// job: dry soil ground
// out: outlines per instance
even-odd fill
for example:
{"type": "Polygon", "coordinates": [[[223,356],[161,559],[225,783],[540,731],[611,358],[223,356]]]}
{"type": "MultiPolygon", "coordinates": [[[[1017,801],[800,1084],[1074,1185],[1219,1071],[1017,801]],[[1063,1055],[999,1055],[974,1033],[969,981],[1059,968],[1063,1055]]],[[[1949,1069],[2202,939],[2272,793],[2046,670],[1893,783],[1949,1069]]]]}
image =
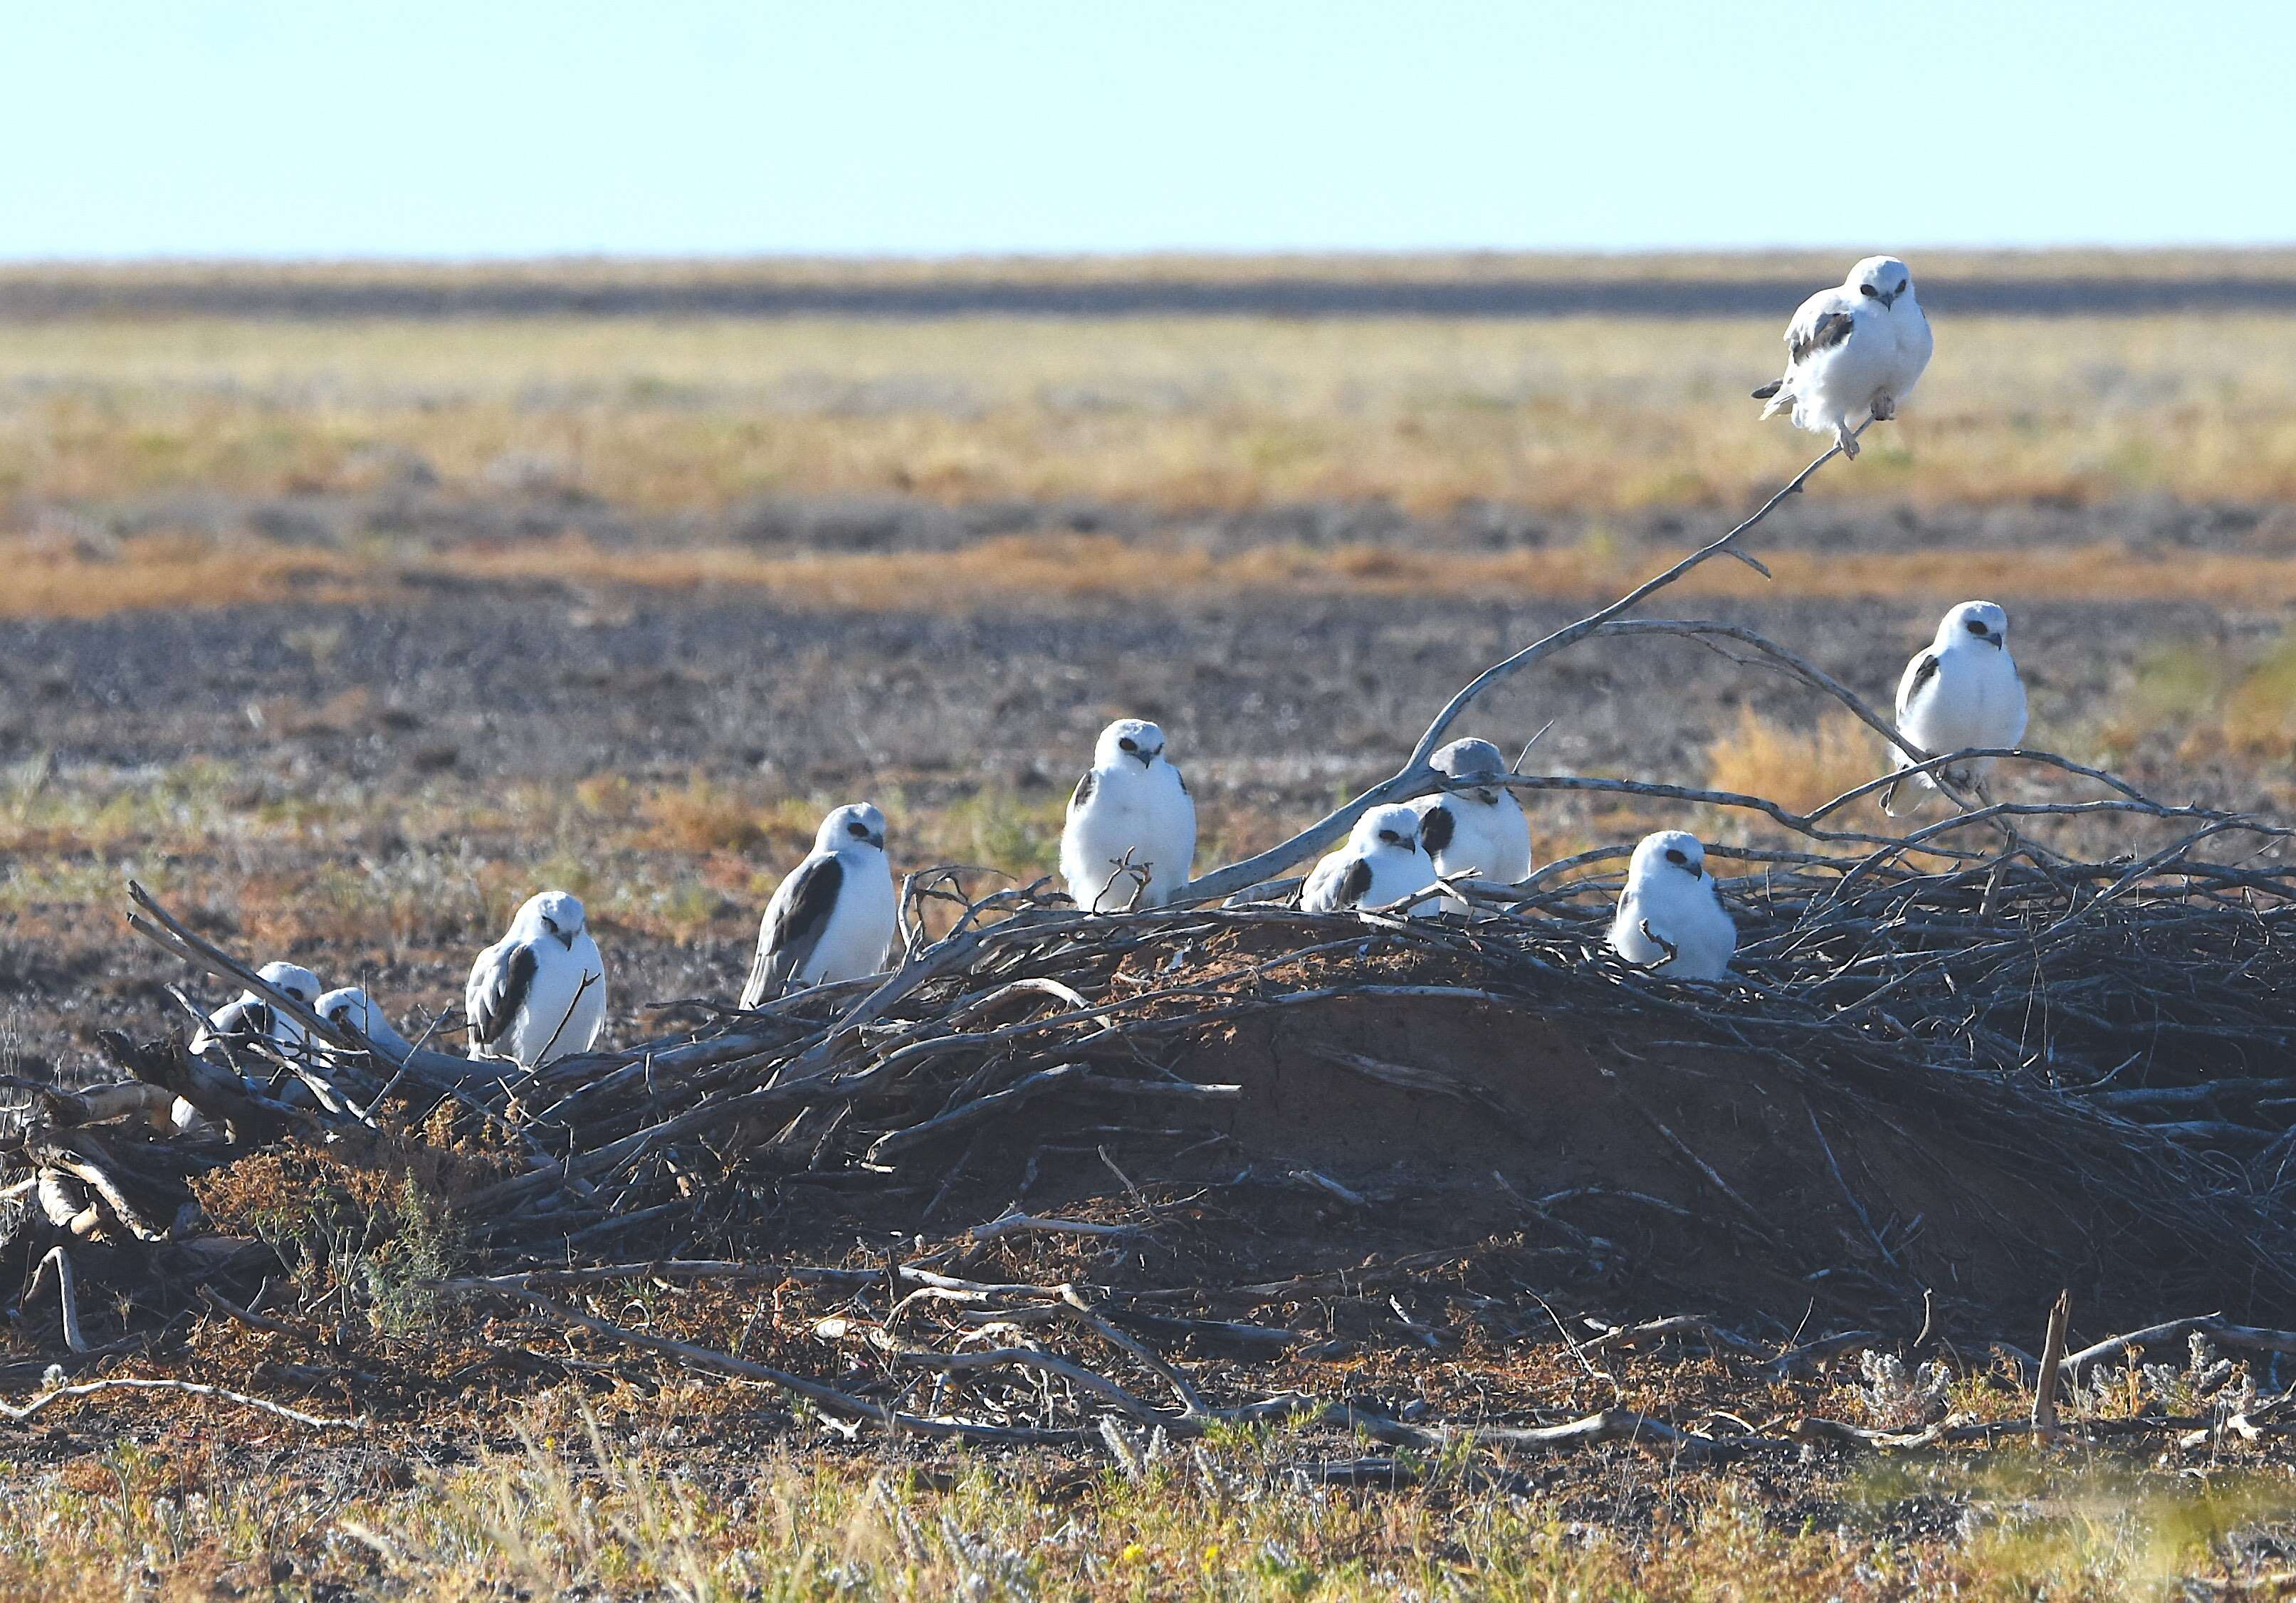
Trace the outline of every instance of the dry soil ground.
{"type": "MultiPolygon", "coordinates": [[[[1442,698],[1482,666],[1687,549],[1806,454],[1748,430],[1732,360],[1670,355],[1665,324],[1249,322],[735,325],[731,344],[675,318],[517,322],[211,321],[160,298],[118,322],[33,299],[0,369],[0,533],[16,576],[0,595],[0,1019],[13,1074],[86,1075],[97,1026],[161,1025],[186,974],[121,928],[119,882],[137,876],[230,945],[363,981],[408,1024],[453,1003],[470,955],[541,882],[584,893],[613,971],[613,1033],[645,1034],[648,1003],[733,990],[763,902],[827,805],[870,794],[891,814],[897,863],[1047,867],[1066,791],[1099,724],[1122,712],[1161,720],[1203,804],[1206,861],[1263,846],[1394,765],[1442,698]]],[[[458,1369],[379,1330],[315,1370],[306,1344],[204,1319],[106,1364],[258,1373],[327,1413],[371,1409],[388,1429],[351,1449],[223,1409],[60,1405],[9,1445],[0,1558],[20,1591],[203,1586],[480,1596],[481,1587],[818,1595],[1374,1596],[1496,1593],[2116,1595],[2191,1574],[2262,1591],[2277,1583],[2292,1501],[2273,1454],[2207,1449],[2147,1461],[1930,1460],[1888,1475],[1831,1460],[1711,1471],[1608,1447],[1496,1483],[1472,1462],[1431,1464],[1416,1489],[1355,1488],[1324,1450],[1240,1437],[1116,1473],[1088,1461],[919,1460],[914,1481],[881,1479],[882,1458],[792,1427],[772,1394],[726,1391],[457,1324],[458,1369]]],[[[2285,375],[2268,371],[2292,325],[2251,297],[2231,310],[2028,322],[2027,381],[1991,341],[1979,384],[1942,339],[1934,411],[1763,529],[1777,582],[1736,572],[1668,610],[1751,623],[1882,704],[1943,607],[1980,592],[2011,608],[2040,745],[2117,766],[2168,799],[2285,810],[2296,544],[2285,375]]],[[[1801,692],[1694,645],[1595,643],[1492,699],[1472,725],[1550,770],[1731,785],[1811,802],[1857,780],[1878,752],[1801,692]]],[[[1590,1360],[1521,1298],[1507,1325],[1462,1320],[1408,1364],[1369,1344],[1302,1381],[1456,1411],[1489,1386],[1566,1415],[1620,1401],[1684,1419],[1808,1410],[1882,1423],[1910,1404],[1886,1376],[1766,1381],[1701,1349],[1590,1360]]],[[[1536,812],[1547,857],[1675,822],[1729,839],[1747,826],[1707,811],[1557,797],[1536,812]]],[[[2028,1405],[2013,1371],[1977,1362],[1956,1381],[1956,1407],[2004,1418],[2028,1405]]],[[[2169,1372],[2129,1381],[2126,1411],[2197,1407],[2177,1353],[2169,1372]]],[[[24,1326],[11,1395],[31,1394],[53,1336],[24,1326]]],[[[678,1310],[732,1341],[751,1306],[678,1310]]]]}

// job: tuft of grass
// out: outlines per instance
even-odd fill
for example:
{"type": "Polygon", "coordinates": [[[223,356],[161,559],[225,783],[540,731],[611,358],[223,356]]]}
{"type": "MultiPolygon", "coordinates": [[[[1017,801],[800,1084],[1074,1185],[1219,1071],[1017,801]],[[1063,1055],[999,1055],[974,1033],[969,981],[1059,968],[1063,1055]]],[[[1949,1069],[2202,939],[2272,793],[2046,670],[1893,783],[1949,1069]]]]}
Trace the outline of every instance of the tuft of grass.
{"type": "MultiPolygon", "coordinates": [[[[1736,728],[1713,740],[1708,750],[1708,788],[1765,797],[1797,813],[1804,813],[1877,776],[1888,760],[1879,736],[1845,711],[1832,711],[1809,723],[1786,724],[1765,717],[1748,705],[1741,705],[1736,728]]],[[[1747,815],[1733,813],[1731,827],[1741,827],[1747,815]]]]}
{"type": "Polygon", "coordinates": [[[640,809],[659,840],[685,852],[752,852],[769,840],[769,832],[755,801],[696,771],[680,789],[654,789],[644,796],[640,809]]]}
{"type": "Polygon", "coordinates": [[[0,1599],[54,1596],[59,1581],[126,1577],[126,1584],[77,1589],[87,1597],[221,1591],[410,1598],[665,1596],[695,1599],[971,1599],[990,1603],[1152,1599],[1382,1603],[1399,1598],[1856,1599],[2267,1597],[2285,1591],[2276,1533],[2296,1509],[2284,1477],[2223,1465],[2187,1480],[2012,1453],[1892,1461],[1849,1478],[1824,1520],[1783,1518],[1751,1484],[1651,1478],[1632,1458],[1586,1468],[1553,1493],[1500,1493],[1472,1455],[1402,1456],[1406,1484],[1368,1492],[1322,1485],[1295,1472],[1318,1455],[1285,1433],[1219,1433],[1194,1444],[1143,1444],[1129,1462],[1095,1476],[1021,1458],[974,1457],[895,1465],[770,1450],[730,1476],[694,1461],[711,1421],[677,1385],[537,1399],[504,1434],[509,1444],[441,1469],[414,1460],[401,1483],[324,1492],[308,1478],[229,1469],[234,1457],[173,1437],[152,1446],[128,1441],[58,1469],[20,1471],[30,1493],[0,1503],[0,1599]],[[1615,1526],[1593,1510],[1618,1505],[1615,1526]]]}

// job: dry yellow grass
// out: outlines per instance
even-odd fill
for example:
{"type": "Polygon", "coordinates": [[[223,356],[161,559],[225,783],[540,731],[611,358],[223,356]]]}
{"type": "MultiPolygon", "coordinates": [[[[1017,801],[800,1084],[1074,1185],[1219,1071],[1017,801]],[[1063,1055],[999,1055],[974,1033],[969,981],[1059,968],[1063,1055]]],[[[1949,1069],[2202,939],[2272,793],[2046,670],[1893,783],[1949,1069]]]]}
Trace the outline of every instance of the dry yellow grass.
{"type": "MultiPolygon", "coordinates": [[[[994,537],[954,552],[771,554],[716,545],[652,551],[604,547],[573,536],[434,551],[316,550],[244,539],[155,536],[98,552],[38,537],[0,538],[0,556],[13,579],[0,593],[0,617],[89,617],[129,609],[199,608],[296,600],[314,603],[389,597],[408,585],[447,578],[666,590],[752,589],[796,605],[897,609],[968,609],[988,603],[1084,601],[1152,593],[1180,600],[1244,593],[1515,596],[1582,601],[1611,598],[1674,554],[1601,540],[1493,553],[1428,552],[1400,546],[1268,546],[1223,555],[1177,543],[1051,533],[994,537]]],[[[2034,549],[1874,552],[1781,552],[1766,556],[1772,580],[1723,561],[1696,569],[1676,587],[1683,598],[1761,596],[1939,601],[1980,593],[2006,601],[2116,601],[2135,595],[2261,608],[2296,603],[2296,554],[2205,552],[2152,558],[2109,544],[2034,549]]]]}
{"type": "Polygon", "coordinates": [[[1708,788],[1765,797],[1795,812],[1805,813],[1885,772],[1887,759],[1881,738],[1846,711],[1830,713],[1811,723],[1787,724],[1761,716],[1751,707],[1741,706],[1736,729],[1716,739],[1709,749],[1708,788]]]}
{"type": "MultiPolygon", "coordinates": [[[[1688,502],[1737,505],[1808,458],[1810,438],[1757,421],[1745,392],[1778,362],[1777,319],[1271,320],[1233,318],[845,320],[562,318],[339,322],[64,319],[10,326],[0,344],[0,489],[24,504],[89,503],[189,488],[252,495],[363,488],[417,457],[450,493],[497,494],[506,479],[562,486],[636,509],[714,511],[760,495],[917,495],[953,501],[1084,498],[1182,509],[1374,497],[1424,511],[1479,499],[1577,511],[1688,502]]],[[[2212,315],[2088,319],[1963,319],[1940,326],[1939,359],[1902,422],[1855,466],[1813,487],[1818,495],[1961,500],[2047,495],[2087,501],[2152,490],[2206,499],[2296,497],[2296,316],[2212,315]]]]}

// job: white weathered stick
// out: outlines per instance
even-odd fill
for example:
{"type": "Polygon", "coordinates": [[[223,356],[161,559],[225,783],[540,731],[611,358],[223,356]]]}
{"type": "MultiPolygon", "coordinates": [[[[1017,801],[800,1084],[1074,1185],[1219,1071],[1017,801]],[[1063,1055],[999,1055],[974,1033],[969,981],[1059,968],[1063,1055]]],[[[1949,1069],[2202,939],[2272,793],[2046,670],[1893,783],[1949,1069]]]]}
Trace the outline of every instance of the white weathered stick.
{"type": "Polygon", "coordinates": [[[1603,609],[1544,637],[1488,668],[1454,695],[1423,733],[1402,769],[1281,845],[1192,881],[1183,896],[1187,902],[1214,901],[1280,874],[1286,867],[1338,841],[1370,807],[1408,798],[1440,783],[1429,760],[1447,732],[1469,705],[1493,686],[1534,663],[1586,638],[1703,563],[1723,554],[1737,557],[1761,570],[1760,565],[1732,549],[1734,542],[1802,487],[1816,472],[1842,450],[1839,442],[1824,452],[1741,523],[1603,609]]]}

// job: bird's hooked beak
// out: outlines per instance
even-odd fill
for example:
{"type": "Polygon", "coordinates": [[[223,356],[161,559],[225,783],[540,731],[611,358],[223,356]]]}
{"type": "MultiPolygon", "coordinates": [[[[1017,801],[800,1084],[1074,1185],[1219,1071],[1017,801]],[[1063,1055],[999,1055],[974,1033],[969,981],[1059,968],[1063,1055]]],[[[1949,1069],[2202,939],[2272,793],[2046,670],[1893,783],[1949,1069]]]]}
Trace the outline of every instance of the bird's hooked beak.
{"type": "Polygon", "coordinates": [[[544,921],[551,935],[556,938],[564,949],[570,951],[574,937],[574,933],[562,928],[554,920],[545,917],[544,921]]]}
{"type": "Polygon", "coordinates": [[[1999,633],[1988,630],[1983,637],[1988,642],[1998,649],[2005,649],[2005,636],[1999,633]]]}
{"type": "Polygon", "coordinates": [[[884,849],[885,840],[882,832],[867,836],[868,842],[874,847],[882,851],[884,849]]]}
{"type": "Polygon", "coordinates": [[[1136,750],[1130,754],[1139,761],[1144,769],[1152,766],[1155,758],[1162,753],[1163,748],[1159,748],[1152,751],[1145,750],[1136,750]]]}
{"type": "Polygon", "coordinates": [[[1877,297],[1886,310],[1893,307],[1895,300],[1898,297],[1896,291],[1885,290],[1877,290],[1877,297]]]}

